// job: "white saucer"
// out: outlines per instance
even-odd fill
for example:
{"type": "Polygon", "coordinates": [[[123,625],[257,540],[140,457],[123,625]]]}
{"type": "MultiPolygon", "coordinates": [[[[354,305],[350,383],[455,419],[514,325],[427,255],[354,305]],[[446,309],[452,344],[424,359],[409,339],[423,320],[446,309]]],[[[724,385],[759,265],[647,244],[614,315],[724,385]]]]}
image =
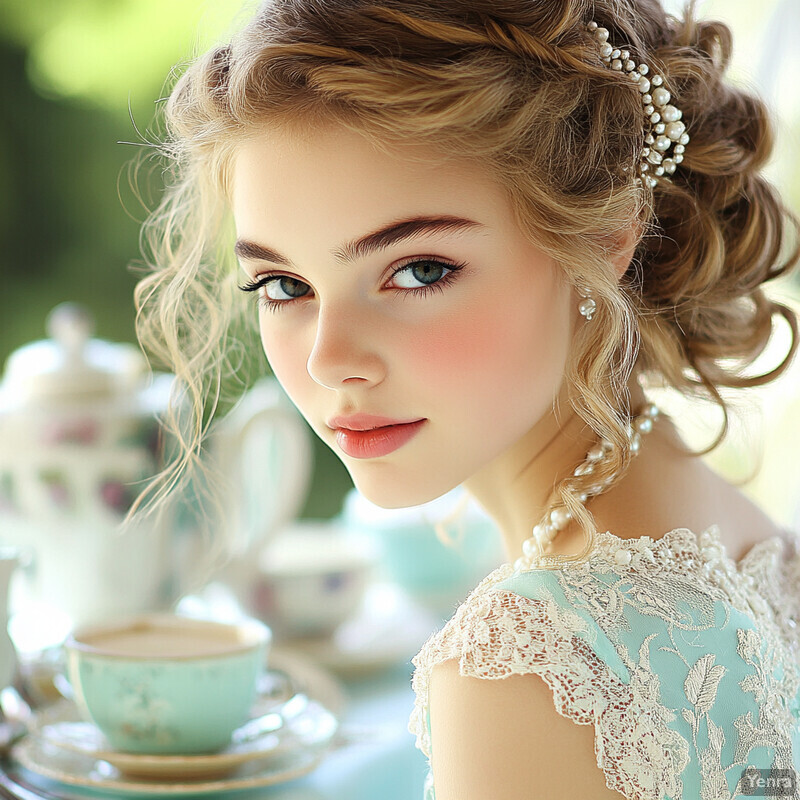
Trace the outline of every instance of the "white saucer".
{"type": "Polygon", "coordinates": [[[278,750],[279,740],[275,734],[268,734],[242,746],[233,746],[220,753],[192,756],[135,754],[109,750],[108,743],[97,728],[89,722],[54,722],[43,726],[35,736],[43,743],[89,757],[106,761],[129,777],[150,779],[209,780],[226,776],[246,761],[263,759],[278,750]]]}
{"type": "Polygon", "coordinates": [[[335,718],[320,705],[312,702],[278,731],[263,733],[249,740],[231,744],[225,750],[210,754],[186,755],[161,755],[128,753],[114,750],[96,726],[82,720],[76,706],[68,702],[60,703],[40,716],[32,735],[47,744],[97,760],[102,758],[128,777],[148,779],[209,780],[223,777],[248,761],[263,761],[273,758],[291,748],[315,746],[329,741],[336,729],[335,718]]]}
{"type": "Polygon", "coordinates": [[[208,781],[174,782],[142,781],[127,777],[110,763],[55,746],[37,737],[27,737],[15,745],[11,753],[12,760],[36,775],[70,785],[105,790],[118,794],[200,795],[232,790],[262,787],[283,783],[295,779],[313,771],[325,755],[325,749],[291,750],[267,762],[249,762],[238,767],[235,774],[223,779],[208,781]]]}

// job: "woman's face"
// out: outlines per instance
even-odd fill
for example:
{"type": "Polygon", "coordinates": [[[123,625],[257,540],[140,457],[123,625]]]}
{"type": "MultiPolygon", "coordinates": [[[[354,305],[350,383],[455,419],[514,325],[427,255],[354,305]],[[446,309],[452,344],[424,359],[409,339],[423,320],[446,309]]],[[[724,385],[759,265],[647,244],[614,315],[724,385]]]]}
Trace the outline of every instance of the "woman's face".
{"type": "Polygon", "coordinates": [[[332,124],[300,138],[272,128],[238,147],[232,171],[231,198],[238,239],[237,255],[250,283],[263,283],[256,292],[262,343],[273,373],[314,430],[345,464],[358,490],[374,503],[387,508],[416,505],[435,499],[479,472],[510,458],[516,444],[550,409],[561,387],[576,301],[569,287],[559,282],[556,265],[528,241],[514,222],[511,205],[501,188],[472,163],[438,158],[434,150],[408,144],[383,154],[362,137],[332,124]],[[388,419],[348,421],[353,428],[380,425],[384,429],[360,434],[338,430],[331,418],[362,414],[388,419]],[[388,429],[388,422],[409,423],[388,429]]]}

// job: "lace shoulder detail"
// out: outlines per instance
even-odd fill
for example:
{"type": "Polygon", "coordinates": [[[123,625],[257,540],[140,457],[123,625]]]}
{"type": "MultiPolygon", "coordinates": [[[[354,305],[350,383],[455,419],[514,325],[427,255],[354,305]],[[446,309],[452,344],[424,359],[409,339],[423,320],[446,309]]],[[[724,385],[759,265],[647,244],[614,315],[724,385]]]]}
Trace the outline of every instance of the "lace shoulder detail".
{"type": "Polygon", "coordinates": [[[430,758],[431,744],[427,713],[430,676],[435,664],[457,658],[461,675],[497,680],[513,674],[538,674],[552,689],[555,711],[579,724],[594,724],[596,759],[609,788],[636,800],[697,797],[707,800],[732,799],[741,775],[747,768],[794,768],[792,740],[800,718],[797,619],[800,614],[800,562],[797,539],[787,556],[781,536],[757,544],[738,564],[727,557],[715,526],[698,536],[684,528],[657,539],[622,540],[608,533],[598,535],[598,546],[588,561],[554,570],[517,571],[508,563],[486,576],[442,629],[430,637],[413,661],[416,701],[409,725],[420,749],[430,758]]]}
{"type": "MultiPolygon", "coordinates": [[[[675,716],[653,700],[658,697],[658,678],[647,669],[635,672],[629,685],[622,682],[593,651],[586,638],[596,641],[596,632],[587,635],[586,619],[572,610],[560,607],[549,590],[542,586],[542,600],[529,599],[507,590],[489,590],[470,596],[440,632],[431,637],[413,661],[416,668],[413,679],[416,701],[408,729],[417,736],[417,746],[430,758],[431,748],[426,716],[430,675],[435,664],[457,657],[461,675],[497,680],[513,674],[540,674],[553,692],[555,711],[580,725],[594,724],[596,763],[605,773],[608,786],[628,796],[651,800],[680,796],[680,774],[688,762],[688,746],[684,739],[667,725],[675,716]]],[[[639,657],[647,662],[646,647],[639,657]]]]}

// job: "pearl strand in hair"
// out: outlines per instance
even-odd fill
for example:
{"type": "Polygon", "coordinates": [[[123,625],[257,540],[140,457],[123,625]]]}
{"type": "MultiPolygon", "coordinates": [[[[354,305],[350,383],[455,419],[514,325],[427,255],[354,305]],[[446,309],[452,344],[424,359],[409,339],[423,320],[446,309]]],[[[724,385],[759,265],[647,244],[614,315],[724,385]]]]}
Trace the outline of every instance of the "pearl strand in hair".
{"type": "Polygon", "coordinates": [[[684,158],[685,146],[691,140],[682,121],[682,111],[674,105],[670,104],[671,96],[669,91],[663,87],[663,77],[657,74],[649,76],[650,68],[644,63],[638,65],[631,59],[629,50],[621,50],[608,43],[609,31],[592,21],[587,26],[599,45],[601,58],[610,68],[628,75],[638,86],[642,99],[646,121],[645,146],[641,152],[639,162],[640,180],[652,187],[656,186],[659,176],[672,175],[684,158]]]}

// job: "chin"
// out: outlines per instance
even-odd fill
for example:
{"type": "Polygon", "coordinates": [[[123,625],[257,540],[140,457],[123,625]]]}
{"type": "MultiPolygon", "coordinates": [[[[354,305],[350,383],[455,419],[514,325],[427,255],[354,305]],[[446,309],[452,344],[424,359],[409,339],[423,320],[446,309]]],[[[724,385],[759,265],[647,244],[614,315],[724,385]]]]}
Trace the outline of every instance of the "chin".
{"type": "Polygon", "coordinates": [[[429,480],[426,484],[420,486],[400,485],[396,482],[364,479],[363,477],[351,474],[354,484],[359,493],[370,502],[377,506],[386,509],[408,508],[422,505],[437,499],[457,487],[459,483],[432,485],[429,480]]]}

